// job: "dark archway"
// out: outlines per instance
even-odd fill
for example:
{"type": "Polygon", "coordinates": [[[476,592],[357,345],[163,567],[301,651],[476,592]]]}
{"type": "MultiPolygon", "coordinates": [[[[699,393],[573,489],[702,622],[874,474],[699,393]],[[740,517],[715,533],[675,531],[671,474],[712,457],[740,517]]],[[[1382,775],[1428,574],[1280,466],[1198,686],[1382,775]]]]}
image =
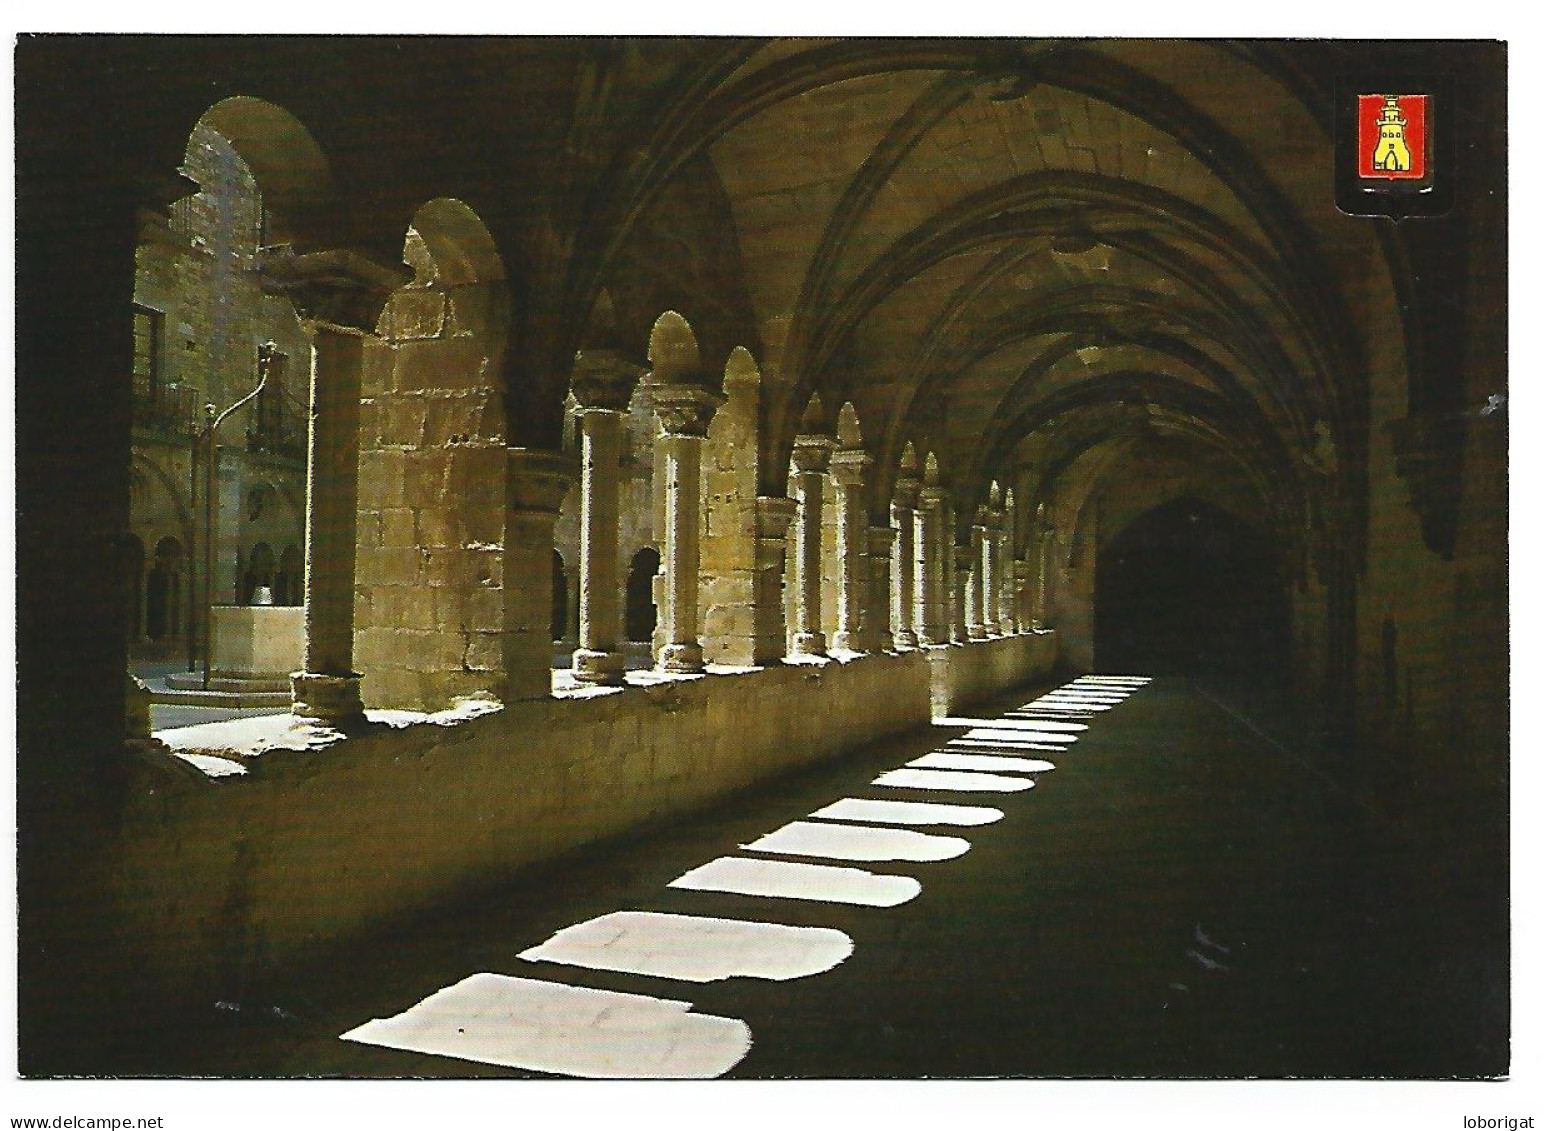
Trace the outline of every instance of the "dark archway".
{"type": "Polygon", "coordinates": [[[268,543],[260,541],[253,546],[248,556],[246,570],[243,575],[239,603],[246,605],[253,604],[259,588],[268,589],[268,603],[272,603],[272,589],[275,570],[274,555],[268,543]]]}
{"type": "Polygon", "coordinates": [[[625,622],[627,640],[637,642],[651,642],[657,622],[657,612],[653,596],[653,579],[659,571],[661,557],[652,547],[644,547],[636,552],[631,560],[627,581],[625,622]]]}
{"type": "Polygon", "coordinates": [[[152,640],[178,636],[180,629],[180,604],[183,549],[179,540],[165,536],[157,544],[155,555],[156,564],[147,578],[145,617],[145,635],[152,640]]]}
{"type": "Polygon", "coordinates": [[[274,603],[278,605],[299,605],[303,603],[304,594],[303,571],[303,560],[297,547],[292,544],[285,547],[280,556],[279,565],[274,584],[274,603]]]}
{"type": "Polygon", "coordinates": [[[1276,680],[1284,679],[1288,650],[1287,604],[1278,555],[1269,540],[1249,524],[1208,503],[1187,497],[1158,507],[1135,519],[1100,552],[1096,575],[1095,612],[1095,661],[1101,670],[1225,679],[1276,680]]]}

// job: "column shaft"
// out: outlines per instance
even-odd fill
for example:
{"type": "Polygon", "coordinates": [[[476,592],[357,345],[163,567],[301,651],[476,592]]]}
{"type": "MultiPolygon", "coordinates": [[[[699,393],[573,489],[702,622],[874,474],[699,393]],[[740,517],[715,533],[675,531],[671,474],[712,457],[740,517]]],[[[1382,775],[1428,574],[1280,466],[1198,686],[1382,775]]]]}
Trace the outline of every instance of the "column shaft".
{"type": "Polygon", "coordinates": [[[658,665],[663,671],[694,672],[703,671],[703,654],[698,635],[701,462],[702,436],[665,432],[660,441],[664,449],[666,481],[664,579],[665,642],[658,665]]]}
{"type": "Polygon", "coordinates": [[[967,633],[970,640],[984,639],[987,635],[988,605],[990,588],[987,567],[990,554],[990,536],[985,527],[979,523],[972,527],[968,561],[969,579],[966,595],[967,601],[967,633]]]}
{"type": "Polygon", "coordinates": [[[541,698],[551,694],[552,645],[551,638],[554,531],[564,496],[574,480],[573,460],[560,452],[510,447],[508,454],[504,541],[502,658],[505,675],[505,700],[541,698]]]}
{"type": "Polygon", "coordinates": [[[849,652],[865,652],[867,643],[864,627],[871,584],[868,569],[868,527],[865,510],[864,472],[870,460],[862,451],[844,450],[836,453],[831,463],[831,478],[834,484],[837,515],[837,542],[836,553],[838,562],[837,631],[833,644],[836,649],[849,652]]]}
{"type": "Polygon", "coordinates": [[[944,533],[944,504],[942,492],[934,488],[923,489],[920,508],[916,514],[917,535],[917,551],[916,604],[920,645],[941,645],[949,642],[944,533]]]}
{"type": "Polygon", "coordinates": [[[787,559],[787,530],[796,513],[797,505],[794,499],[760,496],[755,500],[756,542],[756,558],[753,607],[754,633],[752,663],[759,665],[775,662],[785,655],[787,647],[783,588],[785,563],[787,559]]]}
{"type": "Polygon", "coordinates": [[[826,654],[826,639],[820,629],[822,512],[824,475],[821,471],[799,469],[794,472],[793,479],[799,507],[796,531],[798,586],[793,652],[797,655],[822,656],[826,654]]]}
{"type": "Polygon", "coordinates": [[[360,401],[363,334],[319,322],[314,324],[310,415],[308,439],[305,596],[305,670],[292,676],[292,711],[298,716],[332,722],[363,717],[359,674],[353,671],[353,630],[360,401]]]}
{"type": "MultiPolygon", "coordinates": [[[[969,639],[967,616],[968,591],[970,586],[972,555],[971,546],[950,542],[949,547],[949,560],[953,562],[950,583],[950,640],[956,643],[966,643],[969,639]]],[[[950,529],[954,528],[954,522],[949,522],[950,529]]]]}
{"type": "Polygon", "coordinates": [[[1051,533],[1050,529],[1042,529],[1038,535],[1037,557],[1038,561],[1035,579],[1033,608],[1032,613],[1032,627],[1036,630],[1043,630],[1048,627],[1048,577],[1050,553],[1051,533]]]}
{"type": "Polygon", "coordinates": [[[914,618],[917,603],[915,511],[910,505],[893,504],[891,510],[892,522],[896,532],[892,562],[892,582],[890,592],[893,643],[898,650],[915,648],[918,642],[914,618]]]}
{"type": "Polygon", "coordinates": [[[608,409],[585,408],[580,411],[581,437],[580,639],[572,661],[575,678],[587,683],[622,684],[626,662],[620,646],[621,625],[618,573],[619,469],[622,413],[608,409]]]}
{"type": "Polygon", "coordinates": [[[889,651],[895,648],[891,620],[893,586],[891,577],[893,544],[896,537],[896,530],[886,527],[870,527],[868,561],[869,583],[867,611],[864,628],[865,644],[871,651],[889,651]]]}

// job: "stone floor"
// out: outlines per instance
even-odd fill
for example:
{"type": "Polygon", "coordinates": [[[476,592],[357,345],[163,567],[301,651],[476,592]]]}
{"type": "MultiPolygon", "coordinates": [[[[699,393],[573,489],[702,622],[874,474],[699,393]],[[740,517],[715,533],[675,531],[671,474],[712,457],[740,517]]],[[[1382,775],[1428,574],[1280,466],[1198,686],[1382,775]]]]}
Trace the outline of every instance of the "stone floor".
{"type": "MultiPolygon", "coordinates": [[[[738,798],[710,813],[572,857],[483,899],[317,955],[314,966],[272,986],[242,991],[126,1059],[124,1074],[387,1077],[544,1075],[544,1069],[643,1075],[647,1064],[728,1077],[1445,1077],[1505,1074],[1508,1061],[1505,878],[1444,874],[1292,752],[1257,733],[1247,707],[1173,678],[1119,693],[1027,691],[738,798]],[[833,901],[830,885],[790,899],[668,885],[721,856],[871,872],[890,896],[916,892],[890,907],[833,901]],[[631,960],[622,932],[602,933],[587,965],[572,965],[575,935],[522,959],[563,929],[623,910],[739,922],[739,943],[709,940],[675,953],[645,930],[631,960]],[[401,1042],[404,1022],[371,1027],[476,974],[493,974],[451,994],[408,1042],[484,1058],[464,1059],[338,1039],[346,1031],[401,1042]],[[884,824],[862,808],[811,815],[847,798],[934,804],[931,820],[980,820],[983,808],[1003,815],[983,824],[884,824]],[[807,976],[691,981],[714,963],[807,976]],[[829,833],[862,826],[924,834],[921,838],[829,833]],[[805,817],[808,822],[753,851],[742,846],[805,817]],[[1054,729],[1076,741],[1049,741],[1036,719],[1087,727],[1054,729]],[[743,927],[744,923],[820,929],[795,935],[743,927]],[[925,764],[877,786],[875,779],[935,753],[925,764]],[[665,1060],[652,1059],[650,1035],[671,1045],[665,1060]],[[979,757],[1036,759],[1055,766],[977,761],[979,757]],[[652,971],[595,969],[620,962],[652,971]],[[568,993],[567,986],[629,997],[568,993]]],[[[834,877],[792,868],[795,880],[834,877]]]]}

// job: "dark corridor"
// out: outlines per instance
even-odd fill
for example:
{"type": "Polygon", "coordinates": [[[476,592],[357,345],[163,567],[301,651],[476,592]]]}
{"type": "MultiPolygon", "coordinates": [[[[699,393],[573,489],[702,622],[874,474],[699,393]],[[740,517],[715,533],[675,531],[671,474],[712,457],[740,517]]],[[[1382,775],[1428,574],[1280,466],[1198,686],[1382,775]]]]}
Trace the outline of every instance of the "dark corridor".
{"type": "Polygon", "coordinates": [[[1141,515],[1101,550],[1096,575],[1095,612],[1095,657],[1102,671],[1138,671],[1149,674],[1276,680],[1284,675],[1288,649],[1288,619],[1279,559],[1270,543],[1255,528],[1218,508],[1196,499],[1181,499],[1141,515]]]}

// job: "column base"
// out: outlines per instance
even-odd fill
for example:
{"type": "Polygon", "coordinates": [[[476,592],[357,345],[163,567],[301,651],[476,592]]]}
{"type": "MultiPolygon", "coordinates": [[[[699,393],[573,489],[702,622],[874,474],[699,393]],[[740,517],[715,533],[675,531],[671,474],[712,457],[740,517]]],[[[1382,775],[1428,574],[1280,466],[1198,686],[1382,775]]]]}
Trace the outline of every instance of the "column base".
{"type": "Polygon", "coordinates": [[[893,633],[893,640],[896,650],[911,650],[916,648],[919,642],[917,634],[913,631],[908,629],[903,629],[893,633]]]}
{"type": "Polygon", "coordinates": [[[619,651],[613,652],[584,649],[574,651],[572,659],[572,674],[579,682],[602,685],[621,686],[625,681],[625,655],[619,651]]]}
{"type": "Polygon", "coordinates": [[[970,625],[967,629],[967,634],[966,639],[970,641],[978,641],[987,639],[989,634],[985,625],[970,625]]]}
{"type": "Polygon", "coordinates": [[[857,654],[865,653],[869,650],[861,632],[838,631],[834,636],[832,646],[834,650],[857,654]]]}
{"type": "Polygon", "coordinates": [[[682,674],[700,673],[705,670],[703,648],[697,643],[666,644],[659,652],[658,671],[682,674]]]}
{"type": "Polygon", "coordinates": [[[343,675],[303,672],[294,672],[290,678],[292,697],[291,711],[297,718],[324,723],[363,721],[364,713],[360,692],[361,675],[354,673],[343,675]]]}
{"type": "Polygon", "coordinates": [[[827,643],[824,633],[796,633],[793,639],[790,654],[794,656],[823,657],[827,655],[827,643]]]}

